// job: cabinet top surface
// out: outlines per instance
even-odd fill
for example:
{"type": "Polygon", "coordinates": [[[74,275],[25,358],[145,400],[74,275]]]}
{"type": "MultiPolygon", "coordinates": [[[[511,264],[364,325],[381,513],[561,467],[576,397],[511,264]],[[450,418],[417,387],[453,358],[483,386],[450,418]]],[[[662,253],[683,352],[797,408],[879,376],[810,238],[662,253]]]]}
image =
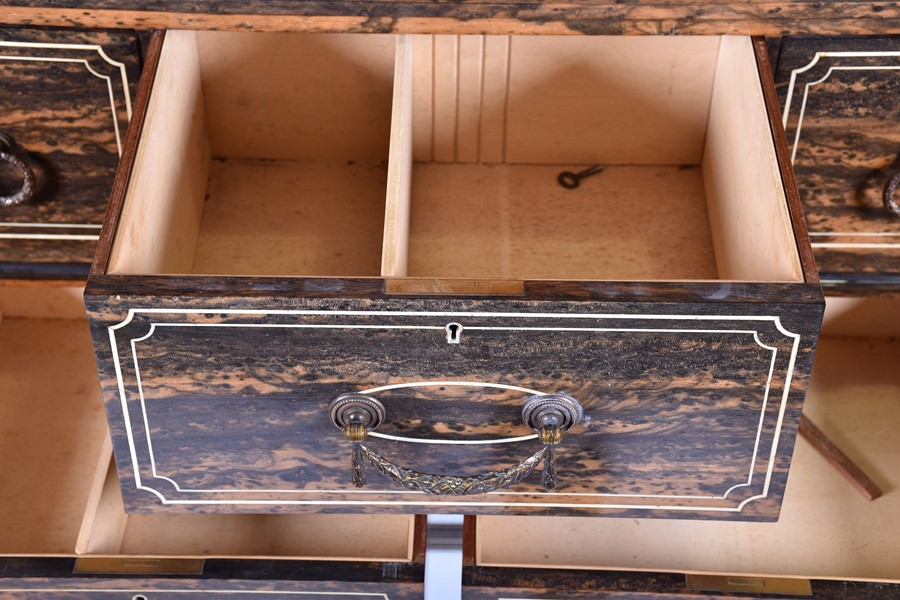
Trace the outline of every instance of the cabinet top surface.
{"type": "Polygon", "coordinates": [[[51,26],[215,29],[253,31],[353,31],[377,33],[397,33],[602,34],[690,35],[733,34],[747,35],[850,34],[856,35],[900,33],[900,6],[896,2],[839,0],[720,0],[712,3],[699,0],[358,0],[219,0],[215,2],[196,0],[2,0],[1,23],[51,26]]]}

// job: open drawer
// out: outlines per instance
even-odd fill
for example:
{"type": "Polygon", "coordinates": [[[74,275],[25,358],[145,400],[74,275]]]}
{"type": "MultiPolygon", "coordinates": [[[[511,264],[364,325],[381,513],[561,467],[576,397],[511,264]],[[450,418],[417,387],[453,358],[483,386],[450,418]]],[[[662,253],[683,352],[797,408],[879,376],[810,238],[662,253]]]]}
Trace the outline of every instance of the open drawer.
{"type": "Polygon", "coordinates": [[[211,598],[226,591],[279,590],[287,596],[300,593],[383,594],[390,598],[422,597],[424,520],[405,515],[367,516],[329,515],[165,515],[125,516],[114,471],[110,470],[111,448],[85,320],[7,319],[0,323],[0,470],[0,595],[31,592],[38,598],[68,590],[91,598],[94,591],[107,598],[155,597],[153,591],[209,592],[211,598]],[[140,573],[142,580],[122,577],[140,573]]]}
{"type": "Polygon", "coordinates": [[[794,595],[821,598],[896,598],[900,590],[900,544],[895,533],[900,512],[900,448],[895,441],[900,419],[900,377],[895,366],[900,358],[900,344],[896,339],[821,338],[804,411],[884,489],[884,495],[869,503],[805,441],[798,442],[779,523],[772,524],[554,518],[536,517],[479,517],[468,533],[469,567],[464,568],[464,598],[538,598],[655,597],[708,597],[729,596],[764,598],[794,595]]]}
{"type": "Polygon", "coordinates": [[[536,512],[770,520],[777,517],[823,307],[787,163],[764,46],[747,38],[572,38],[251,34],[178,31],[158,35],[152,45],[118,185],[86,294],[126,511],[276,512],[333,511],[423,512],[536,512]],[[606,168],[571,190],[558,185],[558,174],[600,162],[606,168]]]}

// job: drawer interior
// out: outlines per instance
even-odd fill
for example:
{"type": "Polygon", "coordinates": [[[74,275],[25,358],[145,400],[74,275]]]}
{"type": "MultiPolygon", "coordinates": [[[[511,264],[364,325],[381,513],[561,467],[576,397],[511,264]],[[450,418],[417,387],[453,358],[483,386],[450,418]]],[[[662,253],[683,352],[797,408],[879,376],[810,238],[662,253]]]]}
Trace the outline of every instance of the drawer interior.
{"type": "Polygon", "coordinates": [[[83,513],[91,489],[91,473],[108,432],[87,323],[80,320],[4,318],[0,325],[0,482],[0,555],[60,555],[73,553],[83,513]]]}
{"type": "Polygon", "coordinates": [[[822,335],[847,336],[863,336],[872,337],[887,336],[900,337],[900,301],[897,297],[886,295],[875,296],[855,297],[843,296],[839,297],[827,296],[822,328],[822,335]]]}
{"type": "MultiPolygon", "coordinates": [[[[111,466],[112,454],[88,326],[85,319],[5,318],[0,325],[0,556],[138,556],[303,559],[409,562],[412,556],[415,517],[403,515],[345,515],[323,514],[272,515],[125,515],[115,471],[111,466]]],[[[35,299],[41,295],[41,288],[32,288],[35,299]]]]}
{"type": "Polygon", "coordinates": [[[900,522],[900,446],[895,433],[900,425],[900,377],[895,366],[900,358],[900,343],[897,339],[829,338],[820,341],[804,412],[822,429],[884,490],[884,495],[869,503],[803,439],[797,441],[780,520],[776,523],[732,523],[728,522],[530,517],[478,517],[476,540],[476,562],[481,565],[682,572],[835,579],[900,581],[900,541],[895,533],[900,522]]]}
{"type": "Polygon", "coordinates": [[[395,51],[395,37],[328,34],[300,35],[173,31],[166,33],[120,230],[119,243],[111,258],[114,270],[125,272],[236,275],[378,276],[380,266],[395,51]]]}
{"type": "Polygon", "coordinates": [[[278,35],[180,31],[167,33],[109,266],[111,273],[530,279],[803,281],[751,41],[741,37],[647,37],[278,35]],[[602,163],[606,169],[570,190],[559,186],[557,174],[602,163]]]}
{"type": "Polygon", "coordinates": [[[471,277],[529,279],[658,280],[798,280],[800,275],[753,52],[749,38],[657,38],[520,36],[475,39],[442,37],[411,40],[412,83],[404,110],[411,111],[412,147],[402,166],[410,171],[408,233],[408,255],[386,266],[390,274],[418,277],[471,277]],[[563,188],[556,180],[561,171],[577,172],[596,163],[606,167],[573,190],[563,188]]]}
{"type": "Polygon", "coordinates": [[[415,517],[404,515],[252,514],[244,515],[188,514],[184,515],[125,514],[118,480],[110,452],[98,473],[96,489],[82,525],[76,551],[81,555],[112,557],[135,557],[158,556],[185,558],[212,558],[316,559],[356,561],[410,562],[412,558],[415,517]]]}

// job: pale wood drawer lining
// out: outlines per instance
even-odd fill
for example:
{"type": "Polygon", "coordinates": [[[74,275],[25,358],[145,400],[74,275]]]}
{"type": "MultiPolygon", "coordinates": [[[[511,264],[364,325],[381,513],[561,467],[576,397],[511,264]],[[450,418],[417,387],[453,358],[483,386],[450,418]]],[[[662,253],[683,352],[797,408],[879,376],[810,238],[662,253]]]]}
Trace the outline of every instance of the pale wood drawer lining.
{"type": "Polygon", "coordinates": [[[111,261],[110,272],[230,275],[402,276],[534,279],[798,281],[802,279],[749,38],[605,38],[458,36],[271,35],[180,31],[168,32],[111,261]],[[597,163],[609,166],[575,191],[557,185],[556,174],[597,163]]]}

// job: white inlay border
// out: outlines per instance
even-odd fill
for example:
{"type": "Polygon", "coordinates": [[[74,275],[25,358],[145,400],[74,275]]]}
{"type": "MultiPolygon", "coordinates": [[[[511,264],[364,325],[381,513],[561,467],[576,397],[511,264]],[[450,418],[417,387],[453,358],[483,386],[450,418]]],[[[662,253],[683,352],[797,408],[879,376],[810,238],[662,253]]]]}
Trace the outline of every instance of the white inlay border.
{"type": "MultiPolygon", "coordinates": [[[[125,64],[108,56],[102,46],[95,44],[74,44],[6,41],[0,40],[0,52],[4,49],[20,49],[40,51],[86,52],[91,56],[95,54],[104,62],[112,66],[118,80],[114,82],[114,77],[99,72],[92,67],[88,59],[82,58],[68,58],[59,56],[19,55],[8,53],[0,53],[0,59],[8,61],[41,62],[81,64],[90,75],[104,82],[110,105],[110,112],[116,139],[118,154],[121,158],[123,142],[116,106],[117,94],[116,87],[121,84],[127,119],[131,120],[132,106],[129,88],[129,80],[125,64]]],[[[95,241],[99,239],[99,234],[83,233],[55,233],[51,231],[57,228],[86,229],[101,229],[101,224],[76,223],[72,224],[58,223],[23,222],[19,223],[3,222],[0,227],[14,229],[24,228],[25,232],[0,232],[0,239],[16,239],[78,241],[95,241]],[[48,232],[33,232],[34,228],[47,228],[48,232]]]]}
{"type": "MultiPolygon", "coordinates": [[[[794,95],[797,88],[797,77],[809,71],[823,59],[844,58],[872,58],[879,57],[900,59],[900,51],[865,51],[849,52],[816,52],[809,63],[792,71],[785,103],[782,120],[784,128],[787,129],[794,95]]],[[[838,65],[830,66],[824,75],[818,79],[804,84],[797,123],[791,150],[791,163],[794,163],[799,145],[803,122],[811,88],[828,80],[835,72],[848,71],[900,71],[900,64],[895,65],[838,65]]],[[[899,232],[866,232],[856,233],[850,232],[810,231],[809,236],[858,237],[888,238],[882,242],[844,242],[840,241],[828,242],[811,242],[812,248],[900,249],[900,242],[894,242],[892,238],[900,237],[899,232]]]]}
{"type": "MultiPolygon", "coordinates": [[[[108,329],[136,488],[153,493],[163,504],[186,505],[357,505],[363,500],[296,500],[174,499],[151,487],[142,479],[124,382],[116,332],[131,322],[137,314],[186,314],[334,316],[377,316],[448,317],[458,322],[468,317],[499,317],[612,320],[727,321],[768,322],[774,325],[782,335],[792,340],[791,352],[780,401],[772,446],[768,459],[763,487],[760,493],[744,500],[735,507],[655,504],[590,504],[560,501],[528,502],[528,506],[560,508],[616,508],[646,510],[676,510],[726,512],[741,512],[748,503],[768,496],[781,432],[801,336],[785,330],[777,316],[580,314],[530,313],[466,313],[385,311],[245,310],[170,309],[130,309],[126,318],[108,329]]],[[[150,338],[158,327],[228,327],[402,329],[444,330],[444,325],[377,325],[341,324],[191,323],[152,322],[148,334],[128,340],[132,355],[144,428],[151,464],[151,477],[166,481],[180,493],[227,494],[361,494],[412,495],[407,490],[283,490],[226,490],[181,488],[173,479],[158,474],[150,436],[150,427],[139,369],[136,344],[150,338]]],[[[736,484],[718,496],[651,495],[643,494],[576,493],[547,494],[547,498],[588,497],[696,500],[725,500],[734,490],[752,485],[778,352],[778,348],[761,343],[756,329],[685,329],[593,327],[484,327],[467,326],[465,331],[559,331],[588,333],[607,332],[644,332],[678,334],[701,333],[751,335],[756,344],[772,353],[749,472],[746,482],[736,484]]],[[[447,506],[445,502],[425,500],[375,501],[364,500],[367,505],[447,506]]],[[[455,506],[517,506],[516,501],[458,501],[454,499],[455,506]]],[[[492,492],[491,496],[535,496],[534,492],[505,491],[492,492]]],[[[419,386],[434,382],[411,382],[366,390],[370,392],[405,386],[419,386]]],[[[437,382],[458,385],[500,385],[481,382],[437,382]]],[[[526,441],[534,436],[503,440],[509,442],[526,441]]],[[[536,392],[527,388],[508,387],[527,392],[536,392]]]]}

